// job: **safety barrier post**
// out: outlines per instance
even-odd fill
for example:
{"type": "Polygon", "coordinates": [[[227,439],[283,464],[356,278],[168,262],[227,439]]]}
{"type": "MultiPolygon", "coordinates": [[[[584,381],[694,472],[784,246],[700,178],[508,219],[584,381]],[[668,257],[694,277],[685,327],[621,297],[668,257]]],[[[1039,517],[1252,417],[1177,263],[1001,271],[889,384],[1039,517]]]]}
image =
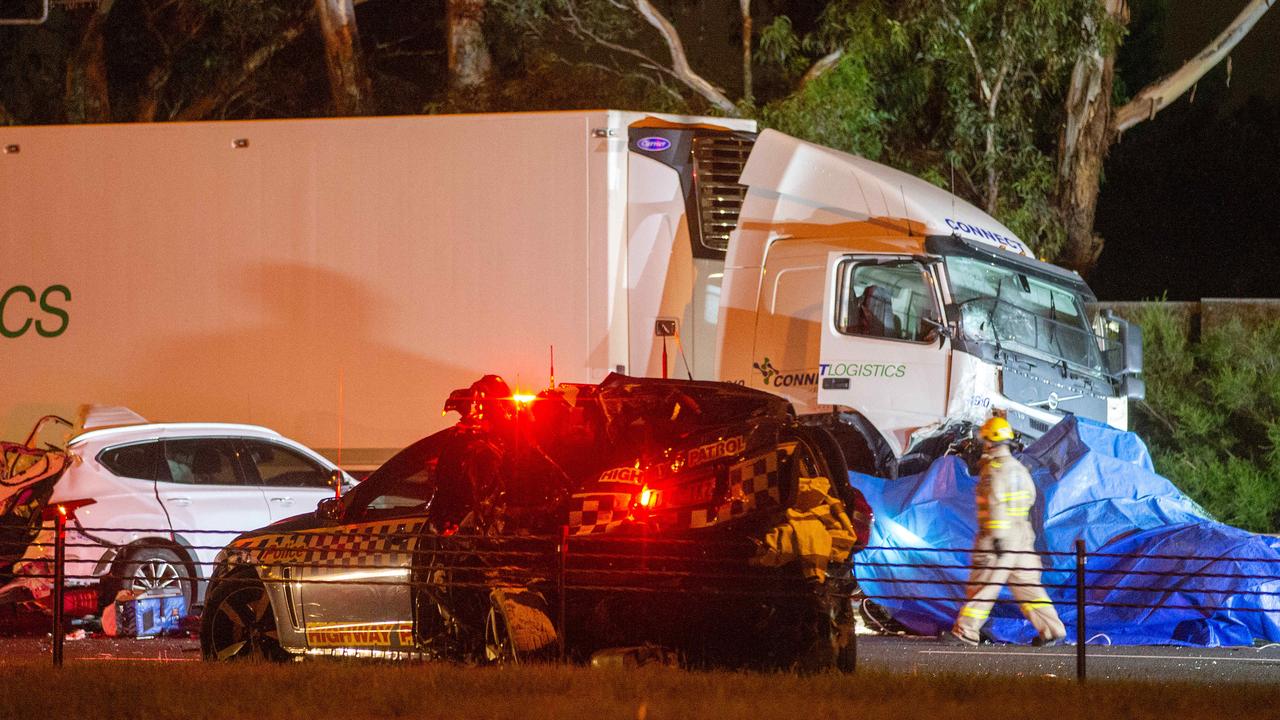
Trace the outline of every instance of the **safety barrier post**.
{"type": "Polygon", "coordinates": [[[56,669],[62,667],[65,635],[64,622],[65,582],[65,548],[66,512],[64,506],[58,506],[57,511],[54,515],[56,531],[54,545],[54,573],[52,594],[53,608],[52,633],[53,665],[56,669]]]}
{"type": "Polygon", "coordinates": [[[845,602],[849,604],[849,608],[852,612],[850,619],[850,625],[848,643],[848,665],[847,672],[851,674],[856,673],[858,661],[858,610],[853,607],[853,597],[845,598],[845,602]]]}
{"type": "Polygon", "coordinates": [[[565,623],[566,609],[566,569],[568,552],[569,532],[569,527],[566,525],[561,527],[561,535],[558,550],[558,572],[557,576],[558,592],[558,607],[557,632],[559,661],[564,664],[566,655],[565,646],[565,637],[566,627],[565,623]]]}
{"type": "Polygon", "coordinates": [[[1086,682],[1087,675],[1086,660],[1086,647],[1087,635],[1085,605],[1085,572],[1086,564],[1085,543],[1083,539],[1076,539],[1075,544],[1076,566],[1076,660],[1077,682],[1082,683],[1086,682]]]}

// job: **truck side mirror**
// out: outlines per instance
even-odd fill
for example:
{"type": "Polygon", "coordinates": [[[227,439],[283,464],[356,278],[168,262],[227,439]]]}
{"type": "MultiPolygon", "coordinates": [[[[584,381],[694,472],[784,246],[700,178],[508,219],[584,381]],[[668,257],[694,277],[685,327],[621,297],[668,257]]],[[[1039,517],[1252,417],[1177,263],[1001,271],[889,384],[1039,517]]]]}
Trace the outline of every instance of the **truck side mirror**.
{"type": "MultiPolygon", "coordinates": [[[[1141,327],[1120,317],[1110,310],[1102,310],[1101,319],[1104,326],[1105,340],[1108,347],[1105,351],[1107,372],[1115,378],[1126,378],[1139,375],[1143,372],[1144,361],[1143,356],[1143,337],[1141,327]]],[[[1144,389],[1140,394],[1145,395],[1144,389]]]]}
{"type": "Polygon", "coordinates": [[[1143,350],[1143,337],[1141,327],[1128,321],[1121,321],[1120,332],[1120,339],[1123,351],[1122,374],[1131,375],[1142,374],[1144,365],[1143,350]]]}
{"type": "Polygon", "coordinates": [[[329,487],[336,489],[342,486],[344,474],[340,469],[332,469],[329,474],[328,483],[329,487]]]}
{"type": "Polygon", "coordinates": [[[942,337],[947,338],[952,338],[953,333],[949,327],[943,323],[927,315],[922,315],[919,321],[932,328],[942,337]]]}
{"type": "Polygon", "coordinates": [[[1121,392],[1128,400],[1135,401],[1140,401],[1145,400],[1145,383],[1143,379],[1134,375],[1126,375],[1121,381],[1121,392]]]}

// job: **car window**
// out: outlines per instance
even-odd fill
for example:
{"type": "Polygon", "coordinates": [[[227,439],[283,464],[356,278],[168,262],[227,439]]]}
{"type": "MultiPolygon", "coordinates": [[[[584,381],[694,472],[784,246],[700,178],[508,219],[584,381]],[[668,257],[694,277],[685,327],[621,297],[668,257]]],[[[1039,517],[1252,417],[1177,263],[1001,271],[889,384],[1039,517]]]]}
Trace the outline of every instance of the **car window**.
{"type": "Polygon", "coordinates": [[[396,455],[356,487],[344,500],[348,516],[354,518],[366,518],[370,516],[402,514],[410,510],[425,509],[434,496],[436,489],[436,471],[442,438],[448,430],[418,441],[396,455]]]}
{"type": "Polygon", "coordinates": [[[329,487],[329,472],[318,463],[292,449],[273,443],[246,439],[245,444],[248,456],[252,461],[262,484],[266,486],[283,487],[299,487],[323,489],[329,487]]]}
{"type": "Polygon", "coordinates": [[[99,456],[98,461],[115,475],[122,477],[149,480],[156,480],[160,454],[158,441],[152,441],[104,449],[99,456]]]}
{"type": "Polygon", "coordinates": [[[206,485],[249,485],[238,470],[236,452],[231,442],[224,439],[178,439],[164,441],[165,460],[171,481],[176,483],[206,485]]]}

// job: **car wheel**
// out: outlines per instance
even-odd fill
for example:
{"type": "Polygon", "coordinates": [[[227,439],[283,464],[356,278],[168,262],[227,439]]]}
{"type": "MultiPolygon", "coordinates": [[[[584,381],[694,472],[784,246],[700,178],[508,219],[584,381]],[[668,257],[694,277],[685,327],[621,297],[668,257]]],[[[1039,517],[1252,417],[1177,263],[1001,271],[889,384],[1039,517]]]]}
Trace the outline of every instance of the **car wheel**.
{"type": "Polygon", "coordinates": [[[194,594],[194,585],[189,566],[177,553],[170,549],[158,547],[143,547],[132,550],[116,566],[109,577],[104,580],[100,595],[100,602],[103,606],[112,603],[120,590],[127,590],[141,593],[154,590],[177,589],[183,593],[186,609],[190,612],[194,594]]]}
{"type": "Polygon", "coordinates": [[[539,593],[521,588],[499,588],[492,591],[485,624],[485,660],[490,663],[501,664],[521,664],[554,660],[558,646],[556,630],[550,618],[546,602],[539,593]]]}
{"type": "Polygon", "coordinates": [[[279,661],[287,659],[288,655],[280,646],[278,632],[269,596],[263,584],[254,577],[231,577],[223,580],[210,592],[202,617],[201,630],[201,647],[205,660],[226,661],[257,658],[279,661]]]}

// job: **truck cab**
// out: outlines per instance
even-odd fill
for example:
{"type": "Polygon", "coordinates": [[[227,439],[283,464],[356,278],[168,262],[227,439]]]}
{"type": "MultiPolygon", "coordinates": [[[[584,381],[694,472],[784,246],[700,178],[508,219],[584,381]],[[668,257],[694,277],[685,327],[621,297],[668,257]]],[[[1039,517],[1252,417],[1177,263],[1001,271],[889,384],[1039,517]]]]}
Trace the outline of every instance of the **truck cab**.
{"type": "Polygon", "coordinates": [[[839,417],[859,430],[863,442],[901,457],[929,438],[1001,411],[1025,437],[1036,438],[1068,413],[1126,428],[1129,399],[1142,398],[1140,332],[1122,319],[1089,312],[1095,297],[1078,274],[1036,259],[1024,242],[988,214],[923,180],[861,158],[767,131],[760,134],[740,181],[748,190],[726,263],[719,329],[718,378],[783,394],[804,414],[816,419],[839,417]]]}

